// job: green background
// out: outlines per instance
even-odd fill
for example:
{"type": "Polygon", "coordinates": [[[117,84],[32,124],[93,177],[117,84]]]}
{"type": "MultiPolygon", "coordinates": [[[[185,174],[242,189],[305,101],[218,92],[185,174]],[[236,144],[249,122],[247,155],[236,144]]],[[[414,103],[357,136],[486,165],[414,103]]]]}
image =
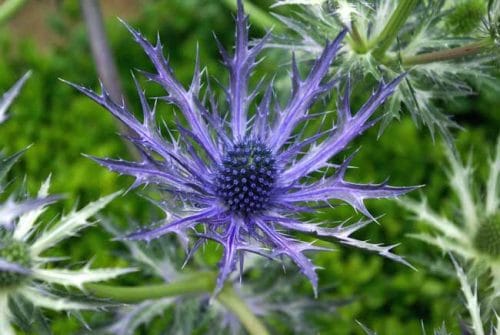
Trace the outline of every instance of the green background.
{"type": "MultiPolygon", "coordinates": [[[[110,114],[59,80],[61,78],[97,89],[97,76],[77,1],[63,0],[52,3],[48,1],[32,1],[6,25],[0,27],[0,90],[8,89],[28,68],[34,72],[10,112],[12,118],[0,127],[0,142],[6,153],[13,153],[33,144],[13,170],[10,178],[19,184],[26,175],[29,190],[33,193],[48,175],[52,174],[52,192],[65,194],[67,198],[58,208],[67,210],[77,202],[81,204],[129,186],[133,178],[115,175],[84,157],[82,153],[103,157],[129,157],[126,147],[117,134],[116,125],[110,114]]],[[[456,280],[448,275],[449,265],[445,257],[427,245],[409,238],[407,234],[423,231],[425,227],[412,219],[411,215],[389,200],[368,201],[369,209],[376,215],[383,215],[379,225],[372,224],[355,236],[359,238],[389,244],[402,243],[395,250],[406,257],[417,267],[416,271],[373,254],[339,246],[332,252],[312,255],[314,262],[323,269],[319,271],[320,300],[335,303],[347,300],[351,302],[333,312],[317,313],[311,321],[319,334],[362,334],[356,320],[381,334],[419,334],[423,323],[428,332],[445,322],[451,331],[458,334],[460,315],[464,315],[456,280]]],[[[151,65],[116,17],[123,17],[151,39],[159,32],[175,73],[185,85],[189,83],[193,68],[196,46],[199,42],[202,65],[208,67],[210,76],[227,78],[211,33],[215,31],[224,45],[230,49],[234,34],[232,10],[221,2],[200,0],[128,1],[105,1],[106,26],[127,98],[137,108],[137,99],[130,73],[131,68],[150,69],[151,65]]],[[[413,198],[425,194],[431,205],[440,212],[453,214],[455,199],[446,183],[443,147],[439,138],[434,141],[426,129],[418,129],[408,116],[393,122],[378,140],[376,127],[365,133],[350,149],[362,147],[353,164],[359,168],[349,172],[348,179],[357,182],[379,182],[388,177],[393,185],[426,185],[422,190],[412,193],[413,198]]],[[[480,90],[477,95],[457,100],[442,106],[465,130],[455,131],[458,147],[462,154],[472,153],[478,178],[483,181],[487,174],[486,160],[494,145],[500,124],[497,94],[480,90]]],[[[69,255],[74,261],[83,261],[93,257],[95,266],[126,266],[126,260],[116,255],[123,248],[100,227],[94,227],[54,251],[54,255],[69,255]]],[[[125,224],[130,220],[144,222],[160,212],[133,191],[114,201],[104,212],[125,224]]],[[[77,334],[82,328],[79,322],[64,315],[48,313],[55,334],[77,334]]],[[[256,79],[272,72],[289,59],[288,53],[274,54],[268,51],[268,57],[256,71],[256,79]]],[[[340,207],[317,215],[326,220],[337,220],[353,214],[347,207],[340,207]]],[[[157,321],[148,330],[141,328],[139,334],[161,334],[165,322],[157,321]]],[[[293,294],[314,299],[310,288],[305,280],[293,294]]],[[[148,95],[162,94],[158,87],[147,85],[148,95]]],[[[168,120],[171,110],[167,107],[160,107],[161,116],[168,120]]],[[[258,27],[252,27],[252,35],[258,38],[264,32],[258,27]]],[[[259,6],[267,11],[270,1],[254,1],[259,6]]],[[[126,280],[128,284],[139,283],[140,276],[126,280]]],[[[275,332],[294,333],[281,325],[275,332]]],[[[287,66],[280,66],[279,73],[286,74],[287,66]]]]}

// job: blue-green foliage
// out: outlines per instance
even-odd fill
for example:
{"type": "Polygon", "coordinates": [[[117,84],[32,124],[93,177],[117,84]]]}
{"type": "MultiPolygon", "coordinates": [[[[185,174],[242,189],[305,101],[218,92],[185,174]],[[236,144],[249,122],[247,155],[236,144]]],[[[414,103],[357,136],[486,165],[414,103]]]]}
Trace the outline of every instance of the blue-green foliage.
{"type": "MultiPolygon", "coordinates": [[[[90,87],[97,88],[95,71],[76,1],[61,1],[59,12],[49,20],[60,42],[40,53],[39,46],[43,41],[19,39],[0,29],[0,50],[8,50],[0,59],[0,88],[6,88],[28,69],[33,69],[32,77],[11,110],[11,118],[0,130],[0,144],[10,155],[33,143],[9,177],[18,183],[28,174],[28,188],[33,191],[52,172],[52,192],[68,195],[67,205],[77,198],[81,203],[129,186],[132,180],[109,172],[81,155],[85,153],[101,157],[129,157],[126,147],[115,134],[116,126],[110,115],[57,79],[60,77],[90,87]]],[[[340,247],[337,252],[314,255],[316,265],[325,268],[319,271],[321,299],[353,300],[334,314],[316,314],[315,322],[321,334],[364,334],[354,322],[358,320],[379,334],[419,334],[423,320],[429,331],[445,322],[449,332],[458,333],[459,314],[463,312],[452,268],[435,263],[442,256],[424,243],[408,238],[406,234],[426,229],[390,200],[367,203],[374,215],[381,215],[380,226],[372,225],[359,234],[358,238],[403,244],[395,249],[400,254],[411,255],[408,259],[417,267],[417,271],[374,255],[340,247]]],[[[378,129],[373,129],[355,144],[363,147],[353,164],[364,168],[350,170],[348,177],[361,182],[379,182],[378,176],[389,176],[393,185],[427,185],[423,190],[431,203],[442,203],[440,210],[452,214],[454,210],[443,169],[444,157],[441,144],[434,143],[427,132],[416,128],[408,117],[389,126],[377,142],[378,129]]],[[[190,78],[194,64],[196,43],[200,46],[200,57],[212,72],[223,73],[211,32],[216,31],[225,46],[231,45],[234,21],[222,3],[206,0],[144,1],[132,23],[151,39],[159,32],[178,76],[186,83],[190,78]]],[[[477,162],[486,161],[487,149],[493,147],[500,123],[498,111],[499,97],[479,88],[479,94],[444,107],[466,130],[458,133],[457,147],[466,153],[473,147],[477,162]]],[[[78,261],[95,254],[95,265],[124,265],[126,258],[119,257],[124,249],[118,243],[110,241],[110,235],[99,227],[91,229],[80,238],[59,249],[55,255],[67,255],[78,261]]],[[[129,72],[131,68],[149,69],[150,65],[138,46],[134,45],[125,29],[113,17],[119,14],[119,8],[107,21],[107,27],[128,99],[133,106],[137,106],[137,100],[129,72]]],[[[160,215],[153,205],[131,192],[111,203],[107,212],[125,227],[131,219],[144,222],[160,215]]],[[[80,322],[50,313],[54,334],[72,334],[82,327],[80,322]]],[[[354,215],[346,206],[318,211],[317,215],[330,220],[338,220],[354,215]]],[[[170,315],[159,321],[153,322],[143,334],[160,334],[174,316],[170,315]]],[[[160,112],[167,122],[172,121],[172,110],[162,104],[160,112]]],[[[313,296],[305,281],[295,294],[313,296]]],[[[99,323],[105,321],[105,315],[89,316],[87,321],[99,323]]],[[[141,277],[136,275],[124,280],[125,284],[138,284],[141,277]]],[[[161,91],[150,84],[147,89],[150,96],[161,91]]],[[[275,331],[293,334],[281,324],[275,331]]],[[[486,174],[485,166],[476,166],[480,174],[486,174]]],[[[257,70],[263,75],[270,71],[262,67],[257,70]]],[[[263,9],[270,4],[261,0],[263,9]]],[[[255,35],[263,33],[254,27],[255,35]]],[[[208,261],[215,258],[206,254],[208,261]]]]}

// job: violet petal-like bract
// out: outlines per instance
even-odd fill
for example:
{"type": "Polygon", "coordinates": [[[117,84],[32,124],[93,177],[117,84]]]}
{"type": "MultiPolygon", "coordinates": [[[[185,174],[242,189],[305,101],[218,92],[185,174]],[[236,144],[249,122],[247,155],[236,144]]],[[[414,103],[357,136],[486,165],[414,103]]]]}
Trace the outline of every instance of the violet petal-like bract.
{"type": "Polygon", "coordinates": [[[93,158],[96,162],[116,172],[132,176],[136,179],[133,186],[155,184],[172,196],[168,201],[168,218],[159,227],[150,227],[130,234],[125,238],[149,241],[168,233],[176,233],[186,237],[186,232],[194,230],[196,241],[193,248],[197,249],[203,241],[212,240],[222,245],[224,250],[220,262],[216,293],[247,251],[275,259],[285,256],[291,258],[310,281],[316,294],[318,278],[314,266],[304,253],[311,250],[326,250],[296,239],[283,232],[299,231],[334,240],[340,243],[373,251],[407,265],[403,258],[392,253],[393,246],[385,246],[355,239],[352,234],[374,219],[363,203],[365,199],[396,197],[411,190],[415,187],[393,187],[386,184],[358,184],[345,181],[345,172],[353,156],[345,160],[340,166],[332,165],[331,159],[347,147],[351,141],[377,122],[372,116],[380,105],[392,94],[402,77],[397,78],[389,83],[381,83],[368,100],[355,114],[350,111],[350,81],[339,100],[337,121],[332,129],[319,131],[311,137],[305,137],[298,129],[308,119],[314,117],[308,111],[320,96],[332,90],[341,79],[337,77],[329,78],[329,70],[339,50],[346,31],[342,32],[334,41],[326,43],[324,50],[305,77],[301,78],[296,63],[292,64],[292,93],[283,109],[275,101],[272,81],[260,96],[257,89],[249,92],[249,78],[267,37],[250,46],[248,39],[248,19],[239,0],[236,21],[236,45],[233,57],[217,41],[223,61],[229,72],[229,86],[224,88],[227,106],[218,102],[209,85],[201,95],[201,71],[197,58],[194,77],[188,90],[180,83],[164,57],[160,40],[154,46],[138,32],[124,23],[138,44],[142,47],[154,66],[155,73],[142,72],[146,78],[159,84],[167,94],[160,99],[167,101],[181,112],[183,119],[177,122],[177,137],[167,128],[169,140],[163,136],[156,121],[155,110],[148,105],[143,91],[136,82],[144,118],[141,123],[125,105],[115,104],[101,84],[101,95],[77,85],[70,84],[107,109],[134,133],[128,138],[138,149],[142,156],[141,161],[133,162],[104,158],[93,158]],[[327,202],[340,199],[371,219],[348,225],[342,224],[335,227],[325,227],[325,223],[302,223],[295,218],[295,214],[312,209],[310,202],[327,202]],[[312,172],[321,171],[325,172],[333,167],[337,170],[333,176],[307,183],[312,172]],[[255,112],[249,107],[256,103],[255,112]]]}
{"type": "Polygon", "coordinates": [[[0,227],[5,226],[3,227],[12,228],[11,225],[15,219],[24,214],[33,210],[35,210],[41,207],[44,207],[57,201],[61,199],[61,196],[54,195],[38,198],[25,200],[18,202],[11,198],[10,198],[2,204],[0,204],[0,227]]]}
{"type": "Polygon", "coordinates": [[[7,111],[10,106],[19,93],[24,84],[31,74],[31,70],[25,74],[15,83],[13,87],[3,94],[0,98],[0,123],[4,122],[8,118],[7,111]]]}
{"type": "Polygon", "coordinates": [[[30,274],[31,270],[24,267],[16,263],[13,263],[8,261],[1,258],[0,259],[0,271],[4,272],[8,272],[21,274],[26,275],[30,274]]]}

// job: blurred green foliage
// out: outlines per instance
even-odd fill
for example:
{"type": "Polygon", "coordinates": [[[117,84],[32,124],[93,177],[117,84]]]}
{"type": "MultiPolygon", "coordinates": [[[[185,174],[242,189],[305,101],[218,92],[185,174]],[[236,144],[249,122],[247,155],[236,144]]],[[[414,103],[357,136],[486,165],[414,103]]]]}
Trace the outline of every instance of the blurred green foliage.
{"type": "MultiPolygon", "coordinates": [[[[57,79],[62,78],[93,88],[99,85],[77,1],[60,0],[58,13],[47,18],[47,22],[60,41],[43,53],[38,50],[39,40],[19,39],[0,26],[0,89],[6,89],[29,68],[34,74],[11,110],[11,119],[1,127],[0,142],[7,153],[13,153],[33,144],[16,167],[12,176],[15,184],[27,176],[28,188],[33,192],[48,175],[52,173],[52,192],[65,194],[68,198],[58,209],[67,209],[77,201],[81,203],[129,186],[133,180],[107,171],[80,154],[128,158],[126,147],[116,133],[116,126],[110,114],[57,79]]],[[[382,215],[380,225],[372,224],[360,233],[359,237],[388,244],[402,243],[395,251],[408,257],[418,270],[411,269],[374,255],[340,246],[334,252],[312,255],[314,260],[320,268],[320,298],[335,301],[352,298],[352,303],[340,308],[336,314],[317,315],[315,322],[319,334],[363,334],[355,321],[359,321],[380,334],[420,334],[422,321],[428,331],[445,322],[451,331],[458,334],[460,314],[464,312],[454,276],[450,275],[447,263],[437,251],[422,243],[408,238],[407,234],[425,229],[392,201],[371,201],[368,206],[375,215],[382,215]]],[[[349,176],[350,180],[379,182],[389,176],[393,185],[426,185],[410,196],[417,197],[424,192],[435,209],[450,213],[455,210],[445,176],[445,161],[441,144],[433,141],[427,131],[416,128],[408,117],[392,124],[377,140],[378,129],[371,129],[350,148],[361,147],[349,176]]],[[[158,1],[141,1],[140,10],[131,23],[151,39],[159,32],[173,68],[183,83],[188,83],[194,66],[195,52],[198,43],[203,66],[208,66],[210,76],[226,77],[211,33],[215,31],[225,46],[231,46],[233,37],[233,17],[223,3],[206,0],[180,0],[158,1]]],[[[499,97],[479,87],[479,94],[443,107],[465,128],[456,132],[458,148],[465,154],[473,153],[476,162],[485,162],[498,134],[500,119],[498,112],[499,97]]],[[[126,261],[118,256],[121,249],[100,226],[89,230],[54,252],[57,256],[66,255],[77,261],[93,257],[96,265],[124,265],[126,261]]],[[[138,104],[130,74],[131,68],[150,69],[149,61],[115,18],[106,21],[109,36],[128,99],[135,108],[138,104]]],[[[131,221],[144,222],[160,215],[159,211],[133,191],[114,202],[106,211],[125,225],[131,221]]],[[[79,322],[63,315],[49,314],[55,334],[74,334],[83,328],[79,322]]],[[[316,213],[319,217],[331,222],[354,215],[346,205],[316,213]]],[[[256,78],[272,72],[285,58],[270,53],[269,58],[257,69],[256,78]]],[[[140,334],[159,334],[172,315],[167,315],[140,334]]],[[[309,285],[305,282],[296,294],[313,296],[309,285]]],[[[158,87],[147,85],[147,93],[151,96],[162,94],[158,87]]],[[[475,166],[479,176],[485,178],[486,163],[475,166]]],[[[161,106],[162,116],[167,119],[172,115],[170,108],[161,106]]],[[[254,1],[265,10],[270,1],[254,1]]],[[[103,320],[102,316],[87,315],[89,320],[103,320]]],[[[126,283],[132,285],[140,279],[138,275],[126,283]]],[[[259,37],[262,31],[253,28],[252,33],[259,37]]],[[[278,333],[294,331],[281,329],[278,333]]]]}

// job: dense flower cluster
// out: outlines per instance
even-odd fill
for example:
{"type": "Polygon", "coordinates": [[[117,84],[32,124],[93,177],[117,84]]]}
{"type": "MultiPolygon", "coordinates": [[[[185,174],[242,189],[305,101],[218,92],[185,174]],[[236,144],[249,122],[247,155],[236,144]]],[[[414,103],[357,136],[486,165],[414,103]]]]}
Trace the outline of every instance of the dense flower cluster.
{"type": "Polygon", "coordinates": [[[250,47],[248,40],[248,23],[240,0],[236,22],[236,41],[233,57],[219,43],[224,65],[229,69],[229,86],[225,89],[227,104],[220,104],[208,87],[204,93],[210,103],[207,107],[201,98],[201,72],[197,64],[192,84],[187,90],[180,84],[162,53],[162,44],[151,45],[140,33],[127,26],[135,39],[152,61],[157,73],[143,73],[147,78],[161,85],[167,94],[163,99],[177,107],[184,117],[187,127],[178,121],[177,128],[180,136],[167,141],[162,135],[156,121],[155,109],[151,109],[141,88],[137,86],[142,105],[143,121],[138,121],[127,107],[114,103],[103,87],[102,95],[74,85],[79,90],[107,109],[134,132],[129,138],[141,153],[143,159],[139,162],[94,158],[98,162],[114,171],[136,177],[135,185],[154,184],[173,195],[171,200],[160,203],[168,214],[166,221],[158,227],[150,227],[128,235],[128,239],[149,241],[168,233],[176,233],[183,236],[200,224],[204,230],[196,230],[197,241],[192,248],[196,250],[205,240],[213,240],[224,246],[217,286],[219,290],[246,251],[273,258],[289,256],[309,280],[316,292],[318,278],[313,264],[303,253],[309,250],[325,250],[308,242],[303,242],[286,235],[283,231],[296,231],[330,237],[351,246],[372,250],[390,258],[403,262],[402,258],[391,253],[392,246],[383,246],[357,240],[350,235],[374,219],[363,204],[364,199],[395,197],[410,191],[413,187],[393,187],[386,184],[359,184],[346,181],[345,174],[353,156],[336,166],[333,175],[331,159],[345,149],[351,141],[377,122],[372,116],[380,105],[392,94],[402,77],[398,77],[386,85],[383,81],[357,113],[351,113],[349,82],[339,102],[337,120],[329,129],[307,138],[299,131],[304,122],[314,117],[309,110],[322,94],[330,92],[339,82],[340,76],[327,80],[330,67],[338,52],[346,32],[341,32],[333,41],[328,43],[306,77],[302,78],[296,66],[293,67],[293,89],[286,105],[282,109],[274,100],[272,82],[261,96],[258,89],[249,92],[249,80],[258,56],[268,39],[269,35],[250,47]],[[305,211],[312,211],[311,203],[328,202],[333,199],[345,201],[370,219],[349,225],[340,225],[332,228],[313,223],[303,223],[295,215],[305,211]],[[318,171],[324,174],[318,181],[309,177],[318,171]]]}

